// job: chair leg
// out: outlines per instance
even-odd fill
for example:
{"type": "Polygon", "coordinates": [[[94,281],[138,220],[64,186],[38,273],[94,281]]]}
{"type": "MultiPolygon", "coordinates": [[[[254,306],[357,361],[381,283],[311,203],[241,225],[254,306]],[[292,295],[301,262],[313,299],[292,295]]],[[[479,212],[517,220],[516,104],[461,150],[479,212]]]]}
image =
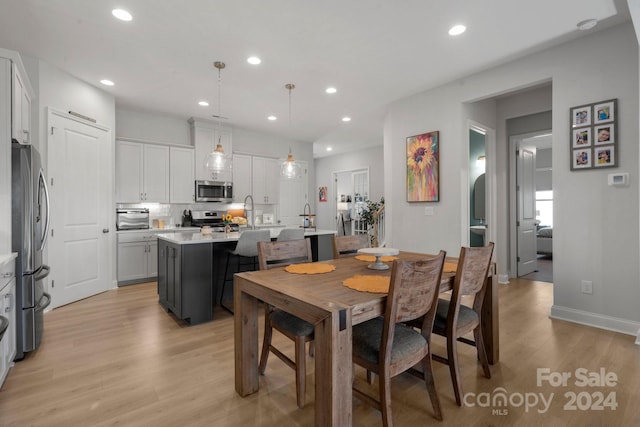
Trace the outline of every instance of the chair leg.
{"type": "Polygon", "coordinates": [[[268,358],[270,352],[271,342],[273,331],[272,327],[270,323],[270,310],[268,304],[265,303],[265,316],[264,320],[265,328],[264,332],[263,343],[259,365],[259,371],[260,375],[264,375],[268,358]]]}
{"type": "Polygon", "coordinates": [[[481,363],[483,370],[484,376],[487,378],[491,378],[491,374],[486,353],[486,349],[485,349],[481,325],[478,325],[474,330],[474,337],[479,359],[481,363]]]}
{"type": "Polygon", "coordinates": [[[391,402],[390,383],[390,379],[387,372],[380,372],[379,379],[380,408],[382,416],[383,427],[389,427],[393,425],[392,420],[391,402]]]}
{"type": "Polygon", "coordinates": [[[369,384],[373,384],[374,380],[375,373],[373,371],[367,370],[366,375],[367,381],[369,384]]]}
{"type": "Polygon", "coordinates": [[[456,402],[458,406],[462,406],[462,398],[461,400],[462,392],[460,382],[460,375],[458,359],[457,348],[457,340],[452,336],[447,336],[447,343],[448,363],[454,391],[456,402]]]}
{"type": "Polygon", "coordinates": [[[305,404],[305,393],[306,371],[305,348],[305,336],[295,337],[294,344],[295,342],[296,386],[297,404],[299,408],[303,408],[305,404]]]}
{"type": "Polygon", "coordinates": [[[432,368],[431,354],[428,354],[423,361],[423,370],[425,383],[427,388],[434,412],[435,418],[441,421],[443,420],[442,413],[438,396],[435,386],[432,368]]]}

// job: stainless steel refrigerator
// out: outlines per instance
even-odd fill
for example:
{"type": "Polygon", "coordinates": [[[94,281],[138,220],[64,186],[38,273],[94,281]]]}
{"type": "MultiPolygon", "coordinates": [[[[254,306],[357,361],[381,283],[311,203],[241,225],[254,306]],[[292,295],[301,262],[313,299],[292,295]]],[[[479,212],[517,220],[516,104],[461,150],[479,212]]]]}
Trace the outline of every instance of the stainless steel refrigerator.
{"type": "Polygon", "coordinates": [[[50,303],[51,297],[44,290],[44,279],[49,275],[50,267],[44,264],[42,254],[49,230],[49,197],[46,180],[42,166],[40,156],[36,149],[30,145],[21,145],[14,142],[12,146],[12,250],[18,254],[16,265],[16,328],[17,349],[16,360],[22,359],[25,353],[36,349],[40,345],[44,328],[44,310],[50,303]]]}

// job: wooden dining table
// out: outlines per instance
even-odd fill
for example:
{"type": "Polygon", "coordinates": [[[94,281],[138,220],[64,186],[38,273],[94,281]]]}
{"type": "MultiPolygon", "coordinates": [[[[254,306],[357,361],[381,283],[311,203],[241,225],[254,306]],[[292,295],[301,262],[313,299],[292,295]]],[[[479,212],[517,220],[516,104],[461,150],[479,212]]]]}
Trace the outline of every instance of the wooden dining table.
{"type": "MultiPolygon", "coordinates": [[[[367,268],[368,262],[349,257],[322,262],[336,266],[335,270],[329,273],[306,275],[288,273],[283,268],[235,274],[234,283],[234,317],[235,389],[239,395],[246,396],[259,391],[259,376],[258,325],[260,300],[301,318],[315,325],[315,426],[352,426],[352,326],[383,314],[387,295],[378,293],[362,292],[344,286],[342,281],[355,275],[390,276],[390,270],[378,271],[367,268]]],[[[491,365],[499,361],[497,283],[494,263],[490,270],[483,306],[482,323],[485,345],[491,365]]],[[[452,288],[456,273],[444,272],[441,283],[440,293],[452,288]]],[[[398,258],[405,260],[415,260],[428,258],[434,255],[405,252],[400,252],[398,258]]],[[[457,258],[447,258],[447,262],[457,262],[457,258]]]]}

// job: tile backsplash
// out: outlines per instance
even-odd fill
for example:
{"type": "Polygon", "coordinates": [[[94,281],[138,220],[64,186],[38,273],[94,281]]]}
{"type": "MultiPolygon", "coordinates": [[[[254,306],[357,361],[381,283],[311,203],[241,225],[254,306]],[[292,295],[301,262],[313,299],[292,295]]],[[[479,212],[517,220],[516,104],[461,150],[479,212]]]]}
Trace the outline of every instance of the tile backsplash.
{"type": "MultiPolygon", "coordinates": [[[[229,209],[242,209],[242,203],[227,204],[225,203],[204,203],[182,204],[169,204],[147,203],[138,203],[134,204],[117,204],[116,208],[149,208],[149,213],[150,227],[154,220],[163,220],[166,228],[181,224],[183,214],[184,210],[198,211],[205,210],[211,210],[226,211],[229,209]]],[[[263,205],[255,204],[255,210],[263,213],[272,214],[274,217],[274,222],[277,222],[277,205],[263,205]]]]}

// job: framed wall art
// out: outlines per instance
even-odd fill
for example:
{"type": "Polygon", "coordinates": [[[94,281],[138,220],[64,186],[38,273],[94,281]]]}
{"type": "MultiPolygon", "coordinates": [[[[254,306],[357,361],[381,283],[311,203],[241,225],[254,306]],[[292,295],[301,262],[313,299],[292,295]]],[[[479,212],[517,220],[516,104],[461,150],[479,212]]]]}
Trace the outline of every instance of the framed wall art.
{"type": "Polygon", "coordinates": [[[613,167],[617,167],[617,153],[618,139],[616,134],[617,124],[617,98],[586,105],[570,108],[570,117],[571,124],[570,133],[571,170],[580,170],[613,167]]]}
{"type": "Polygon", "coordinates": [[[407,202],[440,202],[439,181],[439,130],[418,135],[412,136],[406,138],[406,148],[407,152],[406,169],[407,202]]]}

